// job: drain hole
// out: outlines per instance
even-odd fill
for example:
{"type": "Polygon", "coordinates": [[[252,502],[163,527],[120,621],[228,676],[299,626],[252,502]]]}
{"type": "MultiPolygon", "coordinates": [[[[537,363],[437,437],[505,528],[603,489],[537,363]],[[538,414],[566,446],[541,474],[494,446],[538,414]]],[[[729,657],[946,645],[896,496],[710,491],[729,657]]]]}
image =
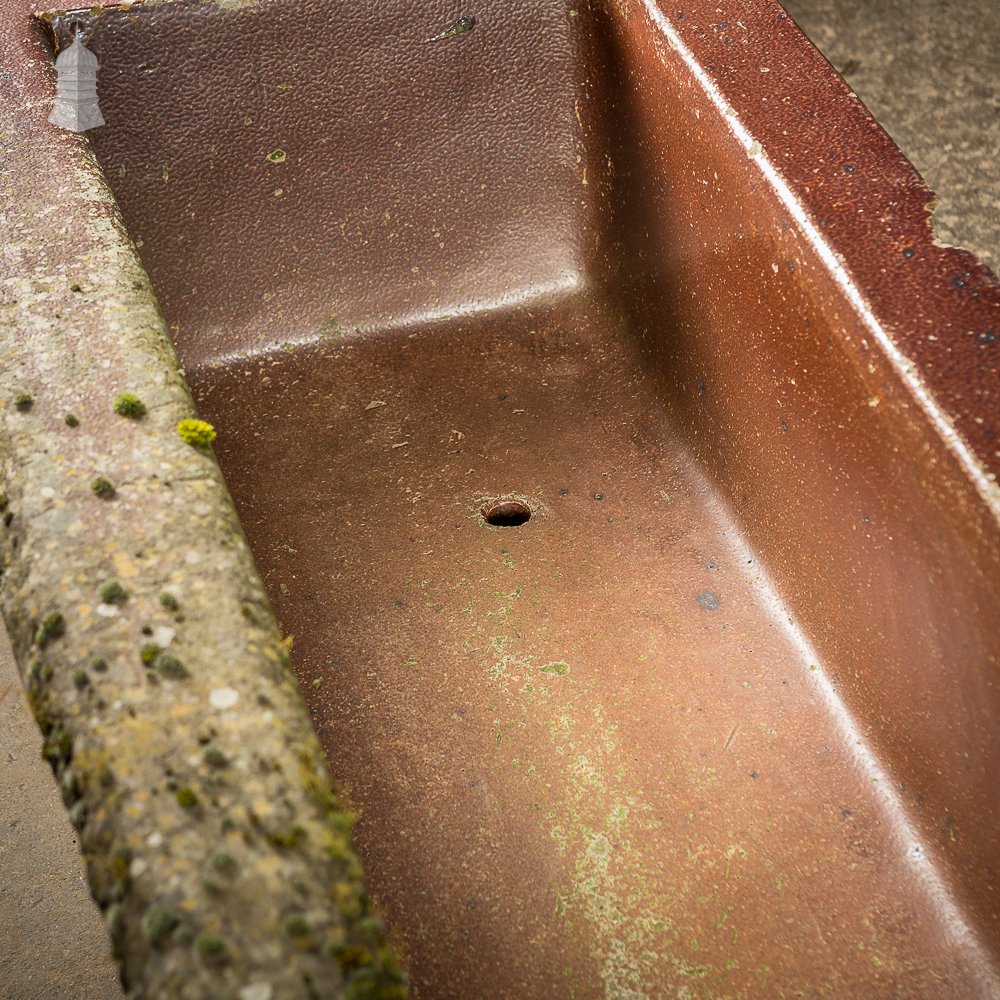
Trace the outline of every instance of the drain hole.
{"type": "Polygon", "coordinates": [[[528,505],[523,501],[512,498],[499,498],[487,502],[481,509],[482,515],[487,523],[494,526],[520,526],[530,519],[531,511],[528,505]]]}

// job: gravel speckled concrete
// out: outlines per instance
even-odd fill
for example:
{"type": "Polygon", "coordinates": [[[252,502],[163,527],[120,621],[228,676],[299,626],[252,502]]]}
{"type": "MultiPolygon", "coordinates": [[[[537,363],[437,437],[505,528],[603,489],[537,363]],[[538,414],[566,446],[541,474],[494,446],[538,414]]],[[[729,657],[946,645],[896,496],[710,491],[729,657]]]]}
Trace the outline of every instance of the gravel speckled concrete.
{"type": "Polygon", "coordinates": [[[936,234],[944,242],[969,249],[996,272],[1000,269],[1000,13],[994,0],[837,0],[781,0],[785,8],[829,59],[921,173],[939,199],[934,217],[936,234]]]}
{"type": "Polygon", "coordinates": [[[176,425],[195,414],[161,316],[96,165],[82,140],[61,137],[60,213],[44,208],[50,194],[27,169],[6,175],[2,192],[20,207],[19,215],[6,218],[6,250],[0,281],[0,506],[2,514],[0,605],[16,660],[70,819],[78,831],[93,895],[102,909],[130,998],[291,1000],[304,997],[400,998],[406,990],[371,909],[350,839],[350,818],[338,802],[292,671],[289,657],[213,456],[181,440],[176,425]],[[130,407],[119,404],[123,391],[136,395],[130,407]]]}

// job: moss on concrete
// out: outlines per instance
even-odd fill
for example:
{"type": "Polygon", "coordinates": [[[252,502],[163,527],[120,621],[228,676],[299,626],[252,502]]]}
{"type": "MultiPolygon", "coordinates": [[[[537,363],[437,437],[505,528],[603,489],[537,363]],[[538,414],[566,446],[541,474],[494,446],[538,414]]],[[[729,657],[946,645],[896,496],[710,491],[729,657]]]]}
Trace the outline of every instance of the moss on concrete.
{"type": "Polygon", "coordinates": [[[136,394],[129,392],[125,392],[117,395],[114,400],[113,405],[114,411],[119,415],[134,419],[140,419],[146,416],[147,412],[147,408],[140,398],[136,394]]]}

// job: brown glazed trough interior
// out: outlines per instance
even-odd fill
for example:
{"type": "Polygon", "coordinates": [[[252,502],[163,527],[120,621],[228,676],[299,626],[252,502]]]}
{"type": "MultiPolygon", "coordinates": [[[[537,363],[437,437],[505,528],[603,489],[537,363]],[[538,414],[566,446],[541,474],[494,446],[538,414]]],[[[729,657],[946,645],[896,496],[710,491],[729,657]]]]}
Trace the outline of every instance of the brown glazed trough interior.
{"type": "MultiPolygon", "coordinates": [[[[81,16],[101,64],[103,126],[89,136],[158,296],[202,415],[219,429],[216,451],[284,630],[335,779],[349,792],[369,884],[409,970],[414,997],[958,997],[998,995],[1000,586],[995,514],[856,295],[851,273],[884,317],[914,309],[904,219],[924,192],[893,147],[774,3],[734,3],[674,9],[638,2],[516,4],[485,0],[466,12],[440,0],[274,2],[237,9],[178,1],[81,16]],[[826,243],[839,224],[794,197],[812,189],[856,221],[840,223],[865,264],[846,275],[826,243]],[[741,138],[755,121],[788,138],[786,158],[741,138]],[[863,256],[880,198],[896,208],[863,256]],[[471,30],[448,31],[460,14],[475,15],[471,30]],[[718,104],[728,79],[741,107],[718,104]]],[[[985,337],[968,341],[968,406],[982,399],[996,364],[985,337]]],[[[962,282],[995,307],[995,281],[967,259],[962,282]]],[[[911,341],[927,372],[954,363],[911,341]]],[[[966,439],[988,431],[970,415],[966,439]]]]}

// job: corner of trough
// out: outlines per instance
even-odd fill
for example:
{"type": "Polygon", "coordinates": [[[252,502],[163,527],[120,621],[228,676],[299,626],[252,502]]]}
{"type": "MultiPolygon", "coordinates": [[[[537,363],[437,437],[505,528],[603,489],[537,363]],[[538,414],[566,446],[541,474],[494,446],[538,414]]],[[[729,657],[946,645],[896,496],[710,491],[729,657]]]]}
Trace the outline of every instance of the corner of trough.
{"type": "Polygon", "coordinates": [[[405,980],[374,915],[351,839],[351,816],[335,792],[289,662],[290,638],[282,638],[205,432],[183,439],[177,425],[197,416],[147,278],[118,218],[116,206],[85,143],[63,138],[33,189],[13,187],[26,224],[5,224],[7,256],[0,282],[0,453],[3,569],[0,604],[50,763],[80,840],[94,897],[104,914],[129,997],[274,999],[299,997],[402,998],[405,980]],[[61,159],[62,179],[46,193],[45,177],[61,159]],[[59,210],[38,211],[50,199],[59,210]]]}
{"type": "Polygon", "coordinates": [[[1000,454],[995,439],[997,395],[996,356],[1000,334],[1000,278],[974,252],[945,242],[950,225],[936,223],[937,197],[887,132],[776,0],[763,5],[755,17],[724,22],[741,37],[724,75],[713,70],[726,48],[720,31],[704,31],[705,19],[718,26],[719,7],[669,17],[654,0],[636,1],[674,49],[681,50],[689,73],[774,192],[775,201],[804,234],[908,392],[929,419],[993,518],[1000,521],[1000,454]],[[798,129],[787,127],[785,108],[797,108],[798,129]]]}

